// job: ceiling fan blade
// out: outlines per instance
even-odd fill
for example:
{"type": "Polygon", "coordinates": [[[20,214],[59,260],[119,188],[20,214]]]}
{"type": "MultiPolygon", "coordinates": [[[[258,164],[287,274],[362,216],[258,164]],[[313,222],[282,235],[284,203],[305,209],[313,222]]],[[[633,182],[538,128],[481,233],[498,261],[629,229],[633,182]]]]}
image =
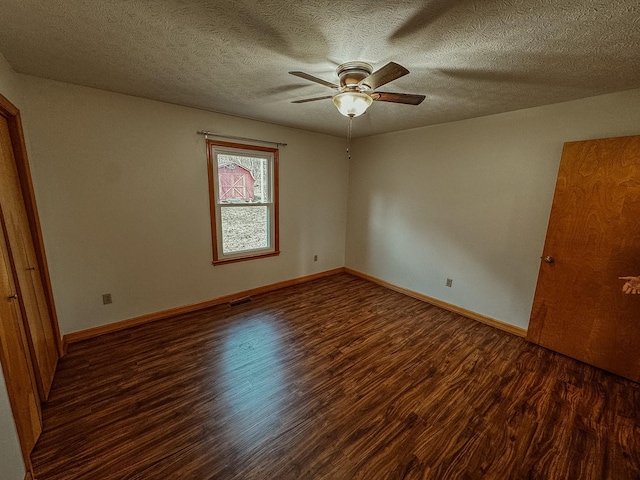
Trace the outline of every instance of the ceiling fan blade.
{"type": "Polygon", "coordinates": [[[409,72],[405,67],[393,62],[391,62],[386,65],[365,78],[360,83],[361,85],[365,85],[373,90],[409,73],[409,72]]]}
{"type": "Polygon", "coordinates": [[[293,101],[290,103],[304,103],[321,100],[328,99],[332,98],[334,96],[330,95],[328,96],[324,96],[320,97],[310,98],[299,100],[293,101]]]}
{"type": "Polygon", "coordinates": [[[375,92],[370,95],[373,100],[380,101],[398,103],[412,105],[419,105],[426,98],[424,95],[412,94],[408,94],[385,92],[375,92]]]}
{"type": "Polygon", "coordinates": [[[319,84],[326,86],[330,88],[336,89],[340,88],[336,84],[326,81],[322,79],[300,71],[291,71],[290,74],[319,84]]]}

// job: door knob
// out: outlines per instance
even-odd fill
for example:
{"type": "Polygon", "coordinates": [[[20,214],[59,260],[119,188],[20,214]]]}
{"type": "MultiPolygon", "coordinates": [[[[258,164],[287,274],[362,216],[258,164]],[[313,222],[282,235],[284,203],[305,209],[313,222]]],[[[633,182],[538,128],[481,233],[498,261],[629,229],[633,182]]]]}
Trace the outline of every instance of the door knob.
{"type": "Polygon", "coordinates": [[[6,297],[9,299],[17,299],[18,297],[18,295],[17,294],[13,294],[13,295],[6,297]]]}
{"type": "Polygon", "coordinates": [[[555,260],[554,259],[552,256],[545,256],[543,259],[544,262],[549,264],[553,264],[555,260]]]}

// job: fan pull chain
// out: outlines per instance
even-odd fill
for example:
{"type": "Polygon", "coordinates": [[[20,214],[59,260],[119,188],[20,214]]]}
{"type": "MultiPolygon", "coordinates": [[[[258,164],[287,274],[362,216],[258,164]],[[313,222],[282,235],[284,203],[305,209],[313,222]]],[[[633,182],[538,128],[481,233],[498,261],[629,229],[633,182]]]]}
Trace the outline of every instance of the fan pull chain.
{"type": "Polygon", "coordinates": [[[352,127],[352,123],[353,117],[349,115],[348,134],[348,143],[347,150],[348,158],[350,161],[351,157],[350,149],[351,145],[352,127]]]}

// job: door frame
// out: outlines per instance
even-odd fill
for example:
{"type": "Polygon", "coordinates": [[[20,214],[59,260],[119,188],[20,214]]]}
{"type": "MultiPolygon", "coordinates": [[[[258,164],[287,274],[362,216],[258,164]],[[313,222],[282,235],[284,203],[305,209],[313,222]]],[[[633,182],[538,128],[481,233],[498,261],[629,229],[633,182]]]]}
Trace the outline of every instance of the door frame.
{"type": "Polygon", "coordinates": [[[18,108],[0,93],[0,115],[6,119],[9,127],[10,138],[25,206],[33,243],[46,299],[59,358],[64,355],[60,332],[44,245],[32,181],[20,112],[18,108]]]}

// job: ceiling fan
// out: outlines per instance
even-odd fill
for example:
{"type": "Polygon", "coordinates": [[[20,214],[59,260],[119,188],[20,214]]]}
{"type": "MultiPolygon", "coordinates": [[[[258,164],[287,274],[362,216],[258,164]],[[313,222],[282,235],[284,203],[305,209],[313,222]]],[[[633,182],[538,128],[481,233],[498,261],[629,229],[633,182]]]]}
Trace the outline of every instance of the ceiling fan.
{"type": "Polygon", "coordinates": [[[372,66],[367,63],[354,61],[343,63],[337,67],[336,72],[339,78],[339,85],[300,71],[291,71],[290,74],[322,85],[338,91],[338,94],[292,101],[292,103],[303,103],[331,98],[334,104],[343,115],[352,118],[363,114],[373,101],[380,101],[412,105],[418,105],[425,99],[424,95],[383,92],[378,92],[374,90],[409,73],[405,67],[393,62],[389,63],[372,73],[372,66]]]}

